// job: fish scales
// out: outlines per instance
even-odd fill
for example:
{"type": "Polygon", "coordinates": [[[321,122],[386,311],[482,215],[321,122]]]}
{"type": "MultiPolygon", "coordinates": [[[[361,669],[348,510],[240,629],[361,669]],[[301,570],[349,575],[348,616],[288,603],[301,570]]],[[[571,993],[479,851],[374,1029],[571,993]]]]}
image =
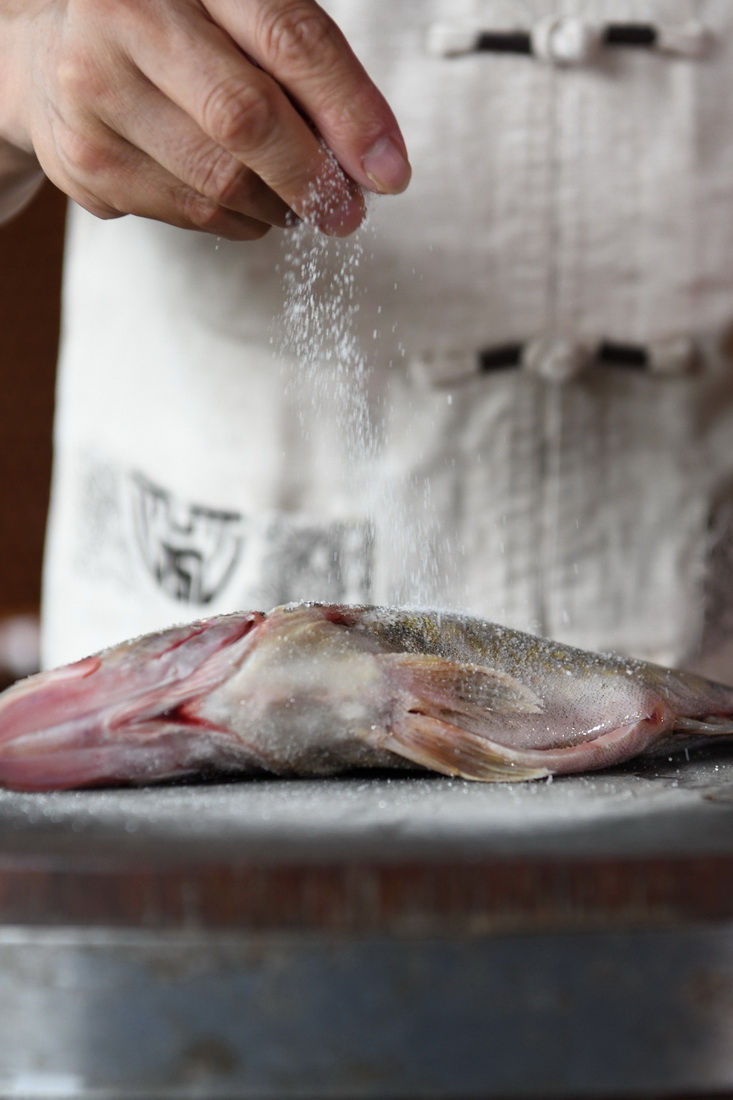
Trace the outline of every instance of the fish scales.
{"type": "Polygon", "coordinates": [[[130,640],[68,666],[27,678],[0,695],[0,785],[27,790],[158,782],[174,778],[222,774],[327,775],[353,768],[423,768],[485,782],[517,781],[602,768],[650,751],[683,749],[693,740],[733,735],[733,688],[693,675],[626,658],[589,652],[450,611],[302,603],[262,612],[235,612],[130,640]]]}

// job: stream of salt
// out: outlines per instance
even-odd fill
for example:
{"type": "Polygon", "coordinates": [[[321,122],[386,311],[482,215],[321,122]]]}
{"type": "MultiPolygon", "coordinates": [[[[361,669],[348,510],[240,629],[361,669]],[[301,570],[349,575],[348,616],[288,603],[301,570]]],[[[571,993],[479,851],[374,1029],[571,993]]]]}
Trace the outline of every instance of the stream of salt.
{"type": "MultiPolygon", "coordinates": [[[[322,430],[327,409],[337,421],[338,452],[331,459],[339,466],[342,485],[352,513],[348,518],[368,522],[377,560],[404,563],[399,576],[392,567],[386,583],[378,583],[378,600],[417,605],[435,603],[440,588],[433,548],[437,524],[428,480],[407,486],[386,477],[380,463],[384,433],[384,410],[380,406],[380,385],[375,375],[382,305],[367,300],[362,272],[374,259],[372,248],[378,242],[373,221],[368,215],[358,232],[344,239],[327,236],[315,229],[308,215],[284,236],[284,252],[280,270],[284,292],[284,307],[273,342],[277,353],[295,366],[286,385],[297,386],[300,426],[305,438],[322,430]],[[406,492],[410,502],[409,513],[405,506],[406,492]]],[[[313,210],[327,207],[343,184],[324,182],[313,195],[313,210]]],[[[399,334],[392,334],[396,360],[400,354],[399,334]]],[[[362,598],[372,599],[375,594],[368,591],[362,598]]],[[[400,289],[390,280],[393,294],[400,289]]]]}

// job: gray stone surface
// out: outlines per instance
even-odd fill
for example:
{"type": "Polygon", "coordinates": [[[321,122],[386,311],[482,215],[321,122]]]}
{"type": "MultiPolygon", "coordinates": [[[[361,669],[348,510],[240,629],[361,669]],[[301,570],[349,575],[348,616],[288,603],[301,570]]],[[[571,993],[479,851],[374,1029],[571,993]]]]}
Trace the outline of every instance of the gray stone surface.
{"type": "Polygon", "coordinates": [[[235,859],[259,862],[283,861],[443,859],[522,855],[629,856],[719,854],[733,851],[733,749],[719,746],[680,757],[641,761],[611,771],[524,784],[484,785],[436,776],[364,774],[319,780],[255,780],[197,785],[34,794],[0,792],[0,855],[64,855],[74,859],[148,856],[164,860],[213,861],[235,859]]]}
{"type": "MultiPolygon", "coordinates": [[[[21,1100],[47,1100],[52,1096],[94,1100],[267,1098],[369,1100],[451,1096],[460,1100],[718,1093],[733,1086],[733,931],[730,925],[639,927],[637,913],[631,926],[518,930],[476,936],[446,932],[438,936],[229,931],[202,928],[0,927],[0,1095],[21,1100]]],[[[337,861],[561,855],[582,857],[705,854],[733,852],[733,752],[720,747],[673,760],[642,761],[613,771],[531,784],[483,785],[425,775],[357,775],[317,781],[263,780],[156,788],[25,794],[0,791],[0,859],[58,863],[62,886],[68,867],[137,858],[179,861],[337,861]]]]}

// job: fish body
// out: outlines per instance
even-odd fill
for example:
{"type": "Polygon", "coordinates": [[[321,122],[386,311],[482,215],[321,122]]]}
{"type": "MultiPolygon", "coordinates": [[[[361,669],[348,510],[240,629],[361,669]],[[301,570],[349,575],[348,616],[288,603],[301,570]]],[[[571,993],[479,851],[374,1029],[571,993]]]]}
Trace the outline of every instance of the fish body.
{"type": "Polygon", "coordinates": [[[128,783],[150,783],[177,777],[216,774],[325,775],[360,767],[422,767],[475,780],[515,781],[602,768],[665,745],[684,748],[691,738],[733,734],[733,688],[645,662],[587,652],[467,616],[441,611],[296,603],[270,611],[224,615],[134,639],[68,666],[27,678],[0,695],[0,784],[14,789],[37,790],[128,783]]]}

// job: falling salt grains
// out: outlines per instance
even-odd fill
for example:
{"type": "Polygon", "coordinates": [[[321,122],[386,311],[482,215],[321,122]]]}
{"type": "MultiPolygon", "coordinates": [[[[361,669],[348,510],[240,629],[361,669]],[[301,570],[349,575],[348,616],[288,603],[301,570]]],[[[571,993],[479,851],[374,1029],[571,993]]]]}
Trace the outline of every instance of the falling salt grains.
{"type": "MultiPolygon", "coordinates": [[[[283,311],[272,343],[284,361],[284,400],[294,412],[290,420],[297,422],[306,450],[333,467],[331,503],[345,519],[361,523],[370,546],[378,542],[377,558],[390,558],[402,575],[388,578],[385,592],[377,581],[380,600],[404,603],[424,603],[434,600],[439,587],[436,559],[425,531],[436,528],[429,482],[421,490],[412,483],[407,491],[416,516],[406,516],[404,488],[386,484],[377,473],[382,434],[374,416],[380,398],[373,369],[382,332],[381,303],[368,309],[365,270],[373,257],[365,252],[365,241],[373,232],[368,217],[357,232],[345,240],[325,235],[314,226],[341,207],[345,192],[345,176],[332,157],[325,175],[314,188],[302,218],[285,236],[285,248],[280,268],[284,292],[283,311]],[[343,496],[340,510],[335,496],[339,491],[343,496]]],[[[373,598],[369,580],[342,595],[352,601],[373,598]]],[[[344,562],[333,560],[329,586],[344,574],[344,562]]],[[[301,598],[324,598],[315,592],[304,592],[301,598]]],[[[404,357],[404,348],[397,342],[398,354],[404,357]]]]}
{"type": "Polygon", "coordinates": [[[362,462],[373,455],[373,437],[370,429],[366,387],[366,360],[357,340],[355,318],[359,310],[356,272],[365,253],[361,233],[349,241],[327,236],[315,228],[316,221],[337,211],[344,201],[345,177],[332,158],[325,176],[313,190],[303,217],[287,235],[282,270],[285,298],[280,330],[274,340],[278,350],[294,361],[298,371],[289,373],[286,382],[289,397],[301,402],[300,421],[306,436],[324,429],[326,417],[323,412],[335,403],[339,420],[352,453],[350,457],[362,462]]]}

